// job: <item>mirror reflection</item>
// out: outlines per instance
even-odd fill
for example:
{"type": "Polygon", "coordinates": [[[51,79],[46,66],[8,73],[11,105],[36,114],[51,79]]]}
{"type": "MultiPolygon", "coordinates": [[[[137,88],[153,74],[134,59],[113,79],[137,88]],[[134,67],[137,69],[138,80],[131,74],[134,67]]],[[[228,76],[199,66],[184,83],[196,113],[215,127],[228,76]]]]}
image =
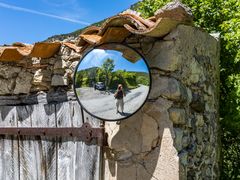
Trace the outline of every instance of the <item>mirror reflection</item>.
{"type": "Polygon", "coordinates": [[[148,67],[144,59],[134,50],[126,46],[118,44],[105,44],[92,50],[83,57],[76,68],[74,80],[75,93],[80,103],[87,112],[96,117],[105,120],[120,120],[128,117],[136,112],[143,104],[148,96],[150,83],[150,75],[148,67]]]}

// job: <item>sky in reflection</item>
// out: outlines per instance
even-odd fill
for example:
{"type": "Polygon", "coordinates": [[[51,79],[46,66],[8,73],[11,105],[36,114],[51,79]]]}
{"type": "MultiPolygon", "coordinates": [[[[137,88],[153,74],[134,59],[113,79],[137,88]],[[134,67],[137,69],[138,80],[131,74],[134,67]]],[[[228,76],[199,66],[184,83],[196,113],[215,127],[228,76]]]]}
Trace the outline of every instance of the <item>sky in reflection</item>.
{"type": "Polygon", "coordinates": [[[106,60],[108,58],[115,60],[114,61],[115,66],[114,71],[121,70],[131,71],[144,72],[149,72],[147,66],[145,62],[142,58],[137,61],[138,62],[133,63],[122,57],[122,52],[121,52],[114,50],[113,50],[94,49],[86,55],[82,60],[79,66],[78,67],[78,71],[86,69],[93,67],[98,67],[102,65],[105,59],[106,60]]]}

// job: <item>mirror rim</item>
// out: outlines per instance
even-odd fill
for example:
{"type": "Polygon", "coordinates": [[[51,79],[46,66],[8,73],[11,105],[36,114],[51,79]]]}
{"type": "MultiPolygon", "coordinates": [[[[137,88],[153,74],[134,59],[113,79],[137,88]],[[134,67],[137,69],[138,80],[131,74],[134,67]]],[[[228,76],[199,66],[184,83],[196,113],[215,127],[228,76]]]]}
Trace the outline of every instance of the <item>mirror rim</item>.
{"type": "Polygon", "coordinates": [[[87,112],[90,115],[95,118],[99,120],[106,121],[114,122],[115,121],[120,121],[125,120],[129,118],[135,114],[143,107],[147,100],[148,100],[152,85],[152,79],[151,74],[150,67],[147,62],[147,61],[144,56],[135,49],[124,43],[117,43],[113,42],[111,43],[103,43],[99,45],[94,46],[90,48],[87,48],[78,62],[76,66],[74,71],[73,82],[73,88],[74,94],[76,97],[77,101],[83,110],[87,112]],[[142,103],[140,107],[134,111],[135,112],[125,117],[117,119],[106,119],[99,117],[88,111],[86,107],[82,104],[76,92],[75,82],[77,70],[79,66],[85,57],[86,56],[92,51],[97,48],[102,46],[105,45],[117,45],[124,46],[132,50],[138,54],[142,59],[145,63],[147,67],[149,74],[149,89],[147,95],[145,99],[142,103]]]}

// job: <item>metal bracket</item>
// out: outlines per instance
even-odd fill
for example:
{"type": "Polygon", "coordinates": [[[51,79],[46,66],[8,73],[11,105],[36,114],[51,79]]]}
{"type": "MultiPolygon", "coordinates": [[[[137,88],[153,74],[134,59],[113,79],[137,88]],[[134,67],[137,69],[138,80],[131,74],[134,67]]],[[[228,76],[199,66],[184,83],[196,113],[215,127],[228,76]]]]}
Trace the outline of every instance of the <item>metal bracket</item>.
{"type": "Polygon", "coordinates": [[[78,139],[77,140],[85,142],[91,144],[95,144],[100,146],[104,146],[106,143],[106,136],[103,127],[97,128],[92,128],[90,124],[88,123],[83,123],[82,127],[63,127],[55,128],[51,127],[47,128],[43,127],[3,127],[0,128],[0,135],[13,135],[34,136],[38,136],[65,137],[75,137],[78,139]]]}

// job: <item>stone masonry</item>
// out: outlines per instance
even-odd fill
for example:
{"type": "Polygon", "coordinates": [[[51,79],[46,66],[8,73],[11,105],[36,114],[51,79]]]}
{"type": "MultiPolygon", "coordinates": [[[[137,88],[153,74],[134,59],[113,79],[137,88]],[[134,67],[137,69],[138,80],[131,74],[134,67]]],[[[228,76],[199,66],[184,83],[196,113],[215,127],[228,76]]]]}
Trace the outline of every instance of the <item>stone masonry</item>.
{"type": "Polygon", "coordinates": [[[137,37],[133,43],[133,36],[125,41],[131,41],[145,57],[151,68],[152,82],[152,87],[148,101],[140,111],[133,116],[117,125],[116,123],[108,122],[104,125],[109,136],[108,140],[109,146],[105,150],[105,179],[112,180],[122,179],[127,180],[148,180],[153,179],[166,180],[189,179],[217,179],[219,166],[218,122],[218,93],[219,79],[218,75],[219,44],[218,40],[197,28],[183,25],[180,25],[161,40],[137,37]]]}
{"type": "MultiPolygon", "coordinates": [[[[17,62],[7,61],[1,61],[6,57],[12,59],[3,52],[0,56],[0,105],[7,105],[10,98],[21,104],[27,103],[26,98],[30,95],[50,94],[52,92],[60,92],[73,94],[73,75],[75,67],[84,52],[98,43],[109,42],[117,42],[124,43],[134,48],[144,56],[150,67],[152,82],[151,92],[144,106],[134,115],[118,124],[114,122],[105,122],[105,128],[108,135],[108,146],[103,148],[103,158],[102,175],[104,180],[150,180],[154,179],[163,180],[194,179],[219,179],[219,141],[218,132],[219,69],[219,41],[207,33],[191,25],[191,20],[182,7],[177,4],[176,14],[168,10],[159,12],[158,16],[149,20],[145,20],[130,14],[120,15],[106,21],[102,28],[91,27],[80,35],[80,40],[74,44],[59,44],[59,50],[50,57],[46,55],[42,57],[19,54],[16,49],[8,48],[15,51],[17,62]],[[121,36],[113,35],[120,32],[121,36]]],[[[38,54],[32,50],[32,54],[38,54]]]]}

